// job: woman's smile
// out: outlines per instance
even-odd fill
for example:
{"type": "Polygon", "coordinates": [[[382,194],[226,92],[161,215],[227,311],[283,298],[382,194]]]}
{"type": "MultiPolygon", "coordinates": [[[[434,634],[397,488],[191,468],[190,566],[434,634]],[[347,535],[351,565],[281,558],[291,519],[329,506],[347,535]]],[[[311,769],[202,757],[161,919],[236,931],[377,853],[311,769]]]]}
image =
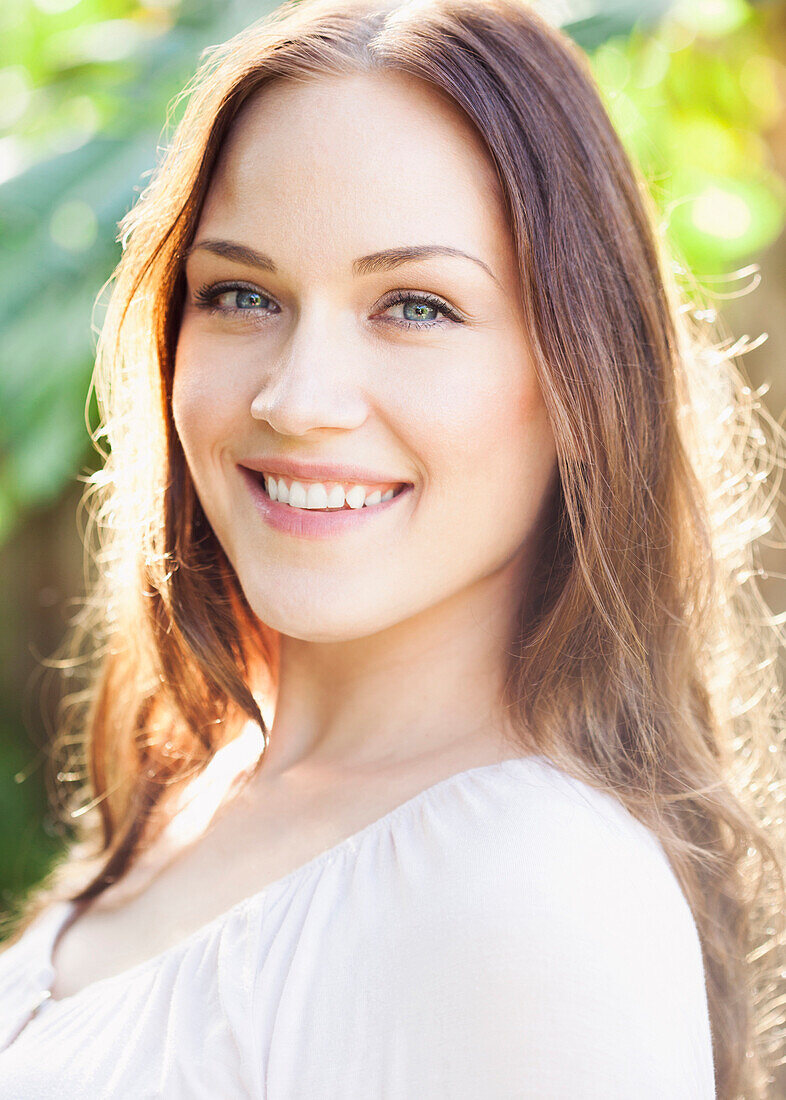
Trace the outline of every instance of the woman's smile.
{"type": "Polygon", "coordinates": [[[326,495],[325,483],[312,483],[307,489],[305,484],[294,479],[267,478],[257,471],[237,465],[250,491],[255,506],[267,525],[278,531],[304,538],[317,538],[338,535],[362,528],[371,518],[391,511],[414,486],[410,484],[402,484],[397,488],[389,488],[384,495],[379,489],[367,493],[364,486],[354,485],[345,496],[343,487],[335,483],[327,483],[340,491],[343,503],[338,507],[326,507],[309,504],[309,498],[316,488],[326,495]],[[278,485],[283,486],[287,497],[291,496],[296,503],[288,499],[278,499],[278,485]],[[266,483],[276,484],[276,497],[271,496],[266,483]]]}

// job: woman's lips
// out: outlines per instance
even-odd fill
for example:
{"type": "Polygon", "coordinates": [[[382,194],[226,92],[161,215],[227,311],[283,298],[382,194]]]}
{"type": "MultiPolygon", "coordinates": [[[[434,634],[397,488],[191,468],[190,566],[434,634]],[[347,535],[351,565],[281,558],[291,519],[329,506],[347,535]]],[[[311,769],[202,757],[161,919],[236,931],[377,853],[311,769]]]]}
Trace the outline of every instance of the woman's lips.
{"type": "Polygon", "coordinates": [[[379,517],[397,504],[415,486],[407,485],[400,489],[388,500],[354,509],[346,505],[340,509],[324,511],[294,507],[270,498],[263,484],[262,474],[242,466],[238,466],[250,489],[255,505],[268,525],[279,531],[305,538],[325,537],[348,532],[366,524],[374,517],[379,517]]]}

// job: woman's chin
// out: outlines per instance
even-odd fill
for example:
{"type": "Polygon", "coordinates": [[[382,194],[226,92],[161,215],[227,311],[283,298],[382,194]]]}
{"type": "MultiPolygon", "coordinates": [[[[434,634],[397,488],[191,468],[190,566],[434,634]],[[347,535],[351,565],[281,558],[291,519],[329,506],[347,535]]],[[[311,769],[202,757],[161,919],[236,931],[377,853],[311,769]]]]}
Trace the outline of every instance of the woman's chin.
{"type": "Polygon", "coordinates": [[[401,614],[389,608],[386,615],[382,608],[376,617],[367,603],[357,608],[354,614],[345,597],[334,595],[323,599],[315,596],[306,604],[300,602],[284,607],[280,598],[274,603],[268,599],[247,597],[251,608],[260,620],[283,636],[308,642],[321,643],[334,643],[347,642],[375,634],[401,621],[401,614]]]}

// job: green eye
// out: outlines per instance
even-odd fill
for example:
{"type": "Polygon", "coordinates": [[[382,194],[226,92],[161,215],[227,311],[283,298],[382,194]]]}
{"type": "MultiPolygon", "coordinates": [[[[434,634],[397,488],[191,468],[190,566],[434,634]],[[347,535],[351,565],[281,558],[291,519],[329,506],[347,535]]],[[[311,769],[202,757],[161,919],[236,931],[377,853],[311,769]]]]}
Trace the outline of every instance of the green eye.
{"type": "Polygon", "coordinates": [[[396,319],[390,319],[392,323],[414,328],[428,328],[441,327],[447,323],[463,323],[463,318],[445,302],[437,296],[429,293],[419,293],[397,290],[383,304],[383,311],[388,309],[397,304],[403,304],[405,308],[414,303],[416,308],[433,310],[447,318],[447,321],[442,321],[404,318],[400,320],[396,319]]]}

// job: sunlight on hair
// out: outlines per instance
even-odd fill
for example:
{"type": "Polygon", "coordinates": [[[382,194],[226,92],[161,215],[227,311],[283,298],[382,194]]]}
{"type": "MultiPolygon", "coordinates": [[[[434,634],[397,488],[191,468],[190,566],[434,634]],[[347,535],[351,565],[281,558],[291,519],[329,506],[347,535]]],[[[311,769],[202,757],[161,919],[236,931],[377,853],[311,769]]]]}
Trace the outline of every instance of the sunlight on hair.
{"type": "MultiPolygon", "coordinates": [[[[155,877],[204,834],[223,805],[231,800],[237,790],[253,772],[267,743],[259,727],[249,719],[240,734],[213,755],[206,767],[181,791],[170,809],[171,819],[150,847],[143,849],[131,870],[113,885],[111,895],[107,899],[113,907],[123,904],[136,895],[155,877]]],[[[258,700],[261,709],[265,712],[262,701],[258,700]]],[[[266,725],[270,716],[265,714],[266,725]]]]}

